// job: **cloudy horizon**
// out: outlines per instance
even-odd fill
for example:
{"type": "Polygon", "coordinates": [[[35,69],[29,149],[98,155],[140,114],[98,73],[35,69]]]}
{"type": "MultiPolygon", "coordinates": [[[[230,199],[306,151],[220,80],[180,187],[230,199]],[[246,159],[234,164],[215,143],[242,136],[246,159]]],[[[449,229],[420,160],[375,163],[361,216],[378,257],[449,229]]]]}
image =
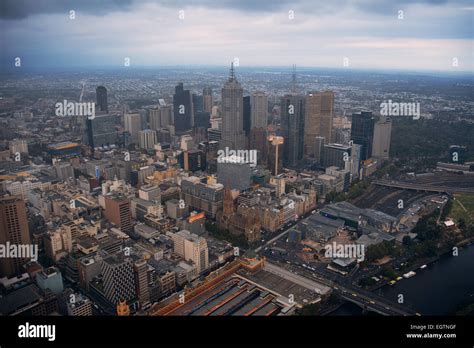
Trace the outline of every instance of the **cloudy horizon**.
{"type": "Polygon", "coordinates": [[[474,8],[469,1],[451,1],[403,0],[396,3],[388,0],[363,0],[359,1],[337,0],[329,2],[304,0],[296,1],[190,1],[112,0],[106,1],[6,0],[0,15],[0,24],[2,28],[2,66],[14,66],[15,57],[20,57],[22,67],[123,67],[125,59],[129,58],[130,66],[169,66],[190,65],[223,66],[236,59],[241,67],[274,66],[288,66],[294,64],[305,67],[401,70],[473,71],[473,22],[474,8]],[[75,18],[70,17],[73,10],[75,18]]]}

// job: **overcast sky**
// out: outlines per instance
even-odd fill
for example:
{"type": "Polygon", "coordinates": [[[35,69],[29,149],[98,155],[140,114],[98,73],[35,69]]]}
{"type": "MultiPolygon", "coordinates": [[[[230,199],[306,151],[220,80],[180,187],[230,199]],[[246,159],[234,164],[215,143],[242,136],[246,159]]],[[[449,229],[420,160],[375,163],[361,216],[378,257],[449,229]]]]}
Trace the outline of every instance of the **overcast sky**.
{"type": "Polygon", "coordinates": [[[473,71],[473,26],[474,6],[471,0],[448,1],[438,0],[359,0],[303,0],[299,1],[257,0],[148,1],[128,0],[2,0],[0,15],[2,64],[13,65],[15,56],[22,58],[22,66],[48,67],[89,66],[124,66],[124,57],[129,57],[132,66],[199,65],[227,66],[236,56],[241,66],[305,66],[342,68],[346,57],[350,68],[367,68],[412,70],[473,71]],[[70,10],[75,10],[75,19],[70,19],[70,10]],[[453,68],[453,58],[457,58],[458,66],[453,68]],[[179,19],[180,11],[184,11],[184,19],[179,19]]]}

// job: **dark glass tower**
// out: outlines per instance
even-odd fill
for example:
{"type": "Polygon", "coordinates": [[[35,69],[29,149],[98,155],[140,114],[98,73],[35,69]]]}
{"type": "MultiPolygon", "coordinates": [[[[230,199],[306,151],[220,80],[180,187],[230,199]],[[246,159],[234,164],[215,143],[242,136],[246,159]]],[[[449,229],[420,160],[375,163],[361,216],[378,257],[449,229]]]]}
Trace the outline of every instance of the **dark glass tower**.
{"type": "Polygon", "coordinates": [[[107,91],[107,89],[103,86],[98,86],[96,89],[96,103],[98,110],[103,112],[108,113],[107,91]]]}
{"type": "Polygon", "coordinates": [[[173,106],[175,131],[178,133],[182,133],[188,131],[192,128],[193,113],[192,100],[192,96],[189,90],[184,90],[183,83],[179,83],[175,88],[175,93],[173,96],[173,106]]]}
{"type": "Polygon", "coordinates": [[[372,148],[374,135],[374,131],[375,119],[372,114],[372,112],[362,112],[359,114],[352,114],[351,137],[352,141],[356,144],[361,145],[361,160],[365,160],[371,157],[372,153],[372,148]]]}
{"type": "Polygon", "coordinates": [[[250,96],[246,96],[244,97],[243,98],[243,125],[244,131],[246,136],[248,136],[251,128],[251,98],[250,96]]]}

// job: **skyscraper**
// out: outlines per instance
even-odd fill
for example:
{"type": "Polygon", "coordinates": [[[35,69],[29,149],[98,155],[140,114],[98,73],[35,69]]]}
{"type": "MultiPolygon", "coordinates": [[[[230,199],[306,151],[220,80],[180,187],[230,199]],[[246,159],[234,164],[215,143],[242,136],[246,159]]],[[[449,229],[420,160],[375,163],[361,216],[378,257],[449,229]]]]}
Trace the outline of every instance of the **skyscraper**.
{"type": "Polygon", "coordinates": [[[207,87],[203,89],[203,111],[207,112],[212,113],[213,100],[212,95],[212,89],[208,87],[207,87]]]}
{"type": "Polygon", "coordinates": [[[252,114],[251,116],[252,111],[251,102],[251,98],[250,96],[247,96],[243,97],[243,127],[245,136],[248,136],[250,132],[251,128],[251,120],[252,114]]]}
{"type": "Polygon", "coordinates": [[[374,132],[372,152],[372,157],[379,158],[377,159],[385,160],[389,159],[390,144],[391,140],[391,136],[392,122],[390,118],[382,117],[374,124],[374,132]]]}
{"type": "Polygon", "coordinates": [[[268,112],[268,98],[264,92],[258,91],[252,94],[251,99],[251,129],[258,128],[264,128],[266,129],[268,121],[267,122],[268,112]]]}
{"type": "Polygon", "coordinates": [[[309,93],[306,97],[305,122],[304,127],[304,153],[306,157],[314,158],[316,149],[315,142],[317,136],[325,138],[328,143],[331,142],[332,132],[332,124],[334,113],[334,93],[330,91],[325,92],[315,92],[309,93]]]}
{"type": "Polygon", "coordinates": [[[284,156],[283,156],[285,164],[289,166],[296,166],[303,159],[304,141],[304,130],[305,126],[304,122],[305,108],[305,100],[304,96],[290,94],[292,95],[285,95],[281,100],[281,126],[284,139],[284,156]]]}
{"type": "MultiPolygon", "coordinates": [[[[6,247],[7,243],[18,247],[22,245],[27,246],[31,245],[30,239],[27,216],[26,212],[25,201],[19,197],[13,196],[4,196],[0,198],[0,244],[6,247]]],[[[10,277],[18,274],[21,270],[21,266],[31,259],[20,257],[14,257],[12,258],[0,257],[0,277],[10,277]]]]}
{"type": "Polygon", "coordinates": [[[352,115],[351,134],[351,138],[354,143],[361,145],[361,156],[360,160],[365,160],[371,157],[372,153],[372,149],[374,134],[374,128],[375,120],[371,112],[360,112],[362,113],[352,115]]]}
{"type": "Polygon", "coordinates": [[[173,104],[174,120],[175,130],[178,134],[188,131],[192,128],[193,124],[193,117],[192,96],[189,90],[184,90],[183,83],[179,83],[175,88],[175,93],[173,96],[173,104]]]}
{"type": "Polygon", "coordinates": [[[221,147],[228,147],[232,149],[244,149],[245,145],[245,139],[243,119],[243,90],[240,84],[237,80],[234,74],[233,62],[231,65],[230,75],[222,90],[222,135],[220,143],[221,147]]]}
{"type": "Polygon", "coordinates": [[[125,130],[130,133],[130,142],[134,143],[138,143],[139,137],[139,132],[142,128],[141,114],[137,113],[132,113],[134,114],[125,114],[124,116],[124,120],[125,130]]]}
{"type": "Polygon", "coordinates": [[[116,120],[117,119],[116,115],[97,115],[92,119],[86,119],[86,136],[88,145],[93,149],[99,147],[118,143],[117,132],[115,128],[116,120]]]}
{"type": "Polygon", "coordinates": [[[143,149],[153,149],[154,146],[157,142],[156,131],[150,129],[146,129],[146,130],[139,131],[139,147],[143,149]]]}
{"type": "Polygon", "coordinates": [[[103,86],[98,86],[96,89],[96,102],[97,108],[98,110],[103,112],[108,113],[107,91],[107,89],[103,86]]]}
{"type": "Polygon", "coordinates": [[[161,128],[162,127],[161,120],[161,115],[160,108],[158,107],[153,108],[149,109],[149,123],[150,129],[155,130],[157,130],[161,128]]]}

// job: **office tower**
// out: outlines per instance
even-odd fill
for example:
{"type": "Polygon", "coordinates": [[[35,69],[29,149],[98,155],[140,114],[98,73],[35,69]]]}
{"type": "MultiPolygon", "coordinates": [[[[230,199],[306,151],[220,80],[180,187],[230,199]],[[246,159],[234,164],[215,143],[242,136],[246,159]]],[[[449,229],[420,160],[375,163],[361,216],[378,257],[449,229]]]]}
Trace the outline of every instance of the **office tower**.
{"type": "Polygon", "coordinates": [[[161,120],[161,112],[160,107],[157,107],[149,109],[149,123],[150,129],[154,130],[158,130],[159,129],[162,127],[161,120]]]}
{"type": "Polygon", "coordinates": [[[237,150],[245,148],[245,137],[243,125],[243,90],[234,74],[233,62],[231,65],[230,75],[222,90],[222,132],[220,144],[221,148],[228,147],[237,150]]]}
{"type": "Polygon", "coordinates": [[[211,114],[212,112],[213,102],[212,93],[212,89],[208,87],[207,87],[203,89],[203,111],[211,114]]]}
{"type": "Polygon", "coordinates": [[[268,166],[272,173],[275,176],[282,171],[283,153],[282,145],[284,144],[284,138],[279,136],[271,135],[267,138],[268,142],[268,166]]]}
{"type": "Polygon", "coordinates": [[[351,138],[354,143],[362,146],[361,153],[361,160],[365,160],[371,157],[372,153],[372,148],[374,133],[374,128],[375,120],[371,112],[360,112],[362,113],[352,115],[351,134],[351,138]]]}
{"type": "Polygon", "coordinates": [[[192,149],[187,151],[182,152],[178,157],[178,161],[181,167],[186,171],[194,172],[200,170],[204,171],[206,168],[206,155],[202,150],[192,149]]]}
{"type": "Polygon", "coordinates": [[[161,127],[164,128],[172,125],[173,124],[172,113],[171,105],[161,105],[160,108],[161,123],[161,127]]]}
{"type": "Polygon", "coordinates": [[[258,164],[266,162],[267,154],[267,132],[266,128],[254,128],[250,130],[249,139],[249,149],[253,150],[257,150],[257,154],[258,164]]]}
{"type": "Polygon", "coordinates": [[[305,126],[304,122],[305,108],[305,97],[298,95],[287,95],[281,98],[281,126],[284,139],[284,154],[283,156],[285,164],[289,166],[297,166],[303,157],[304,143],[304,130],[305,126]]]}
{"type": "Polygon", "coordinates": [[[194,114],[194,127],[197,128],[205,128],[207,129],[210,125],[210,113],[208,112],[200,111],[194,114]]]}
{"type": "Polygon", "coordinates": [[[382,117],[374,124],[374,131],[372,151],[372,157],[382,160],[388,160],[389,156],[391,137],[392,122],[390,118],[382,117]]]}
{"type": "Polygon", "coordinates": [[[192,261],[196,266],[199,272],[200,273],[204,271],[209,267],[208,254],[208,248],[206,239],[193,234],[186,230],[182,230],[172,235],[172,238],[174,246],[174,252],[182,257],[187,261],[192,261]]]}
{"type": "Polygon", "coordinates": [[[156,201],[160,202],[161,200],[161,192],[159,186],[148,184],[149,185],[144,185],[140,187],[139,194],[139,198],[148,201],[156,201]]]}
{"type": "Polygon", "coordinates": [[[97,110],[101,111],[102,112],[108,113],[107,91],[107,89],[103,86],[98,86],[96,89],[96,100],[97,110]]]}
{"type": "Polygon", "coordinates": [[[148,283],[148,268],[146,260],[141,259],[134,262],[135,289],[136,296],[139,302],[140,308],[142,308],[150,303],[150,293],[148,283]]]}
{"type": "Polygon", "coordinates": [[[248,136],[251,129],[251,100],[250,96],[247,96],[243,97],[243,127],[245,136],[248,136]]]}
{"type": "Polygon", "coordinates": [[[117,253],[104,258],[101,267],[101,271],[103,278],[103,291],[105,296],[109,302],[115,305],[122,301],[129,301],[135,298],[136,294],[135,289],[135,279],[133,267],[133,262],[130,258],[126,257],[121,253],[117,253]]]}
{"type": "Polygon", "coordinates": [[[86,129],[87,143],[92,149],[100,147],[107,146],[114,144],[117,144],[118,140],[117,132],[115,127],[117,118],[116,115],[97,115],[92,119],[86,119],[86,129]]]}
{"type": "Polygon", "coordinates": [[[198,112],[203,112],[204,110],[204,101],[203,96],[192,94],[193,111],[195,115],[198,112]]]}
{"type": "Polygon", "coordinates": [[[131,114],[125,114],[124,117],[124,121],[125,129],[129,134],[130,132],[130,142],[133,143],[138,143],[139,137],[139,132],[142,128],[142,118],[140,114],[138,113],[135,113],[131,114]]]}
{"type": "Polygon", "coordinates": [[[324,148],[324,143],[325,145],[326,139],[323,137],[317,136],[315,137],[314,150],[314,159],[316,164],[320,164],[321,162],[323,152],[324,148]]]}
{"type": "Polygon", "coordinates": [[[264,92],[257,91],[252,94],[251,99],[251,129],[258,128],[262,128],[266,129],[267,127],[268,119],[267,121],[268,115],[268,98],[264,92]]]}
{"type": "Polygon", "coordinates": [[[104,215],[106,219],[117,226],[121,230],[124,232],[130,232],[132,228],[131,217],[130,200],[123,195],[119,194],[111,194],[105,196],[105,211],[104,215]]]}
{"type": "Polygon", "coordinates": [[[341,169],[345,169],[346,167],[346,163],[349,163],[351,154],[351,146],[348,146],[340,144],[325,144],[324,146],[321,163],[322,167],[326,168],[331,166],[335,166],[341,169]]]}
{"type": "MultiPolygon", "coordinates": [[[[29,232],[25,201],[19,197],[13,196],[4,196],[0,198],[0,244],[6,246],[8,242],[10,245],[21,246],[21,245],[30,246],[31,242],[29,232]]],[[[11,277],[21,272],[22,265],[30,261],[31,258],[22,258],[18,257],[12,258],[1,257],[0,260],[0,277],[11,277]]]]}
{"type": "Polygon", "coordinates": [[[143,149],[153,149],[154,146],[157,142],[156,130],[147,129],[144,129],[146,130],[139,131],[139,147],[143,149]]]}
{"type": "Polygon", "coordinates": [[[179,134],[188,131],[192,128],[193,124],[193,117],[192,96],[189,90],[184,90],[183,83],[179,83],[175,88],[175,93],[173,96],[173,103],[174,121],[175,131],[179,134]]]}
{"type": "Polygon", "coordinates": [[[304,129],[304,152],[307,157],[314,158],[315,154],[315,141],[317,136],[324,137],[329,143],[332,138],[332,128],[334,112],[334,93],[330,91],[325,92],[313,92],[308,94],[306,98],[305,120],[304,129]]]}

